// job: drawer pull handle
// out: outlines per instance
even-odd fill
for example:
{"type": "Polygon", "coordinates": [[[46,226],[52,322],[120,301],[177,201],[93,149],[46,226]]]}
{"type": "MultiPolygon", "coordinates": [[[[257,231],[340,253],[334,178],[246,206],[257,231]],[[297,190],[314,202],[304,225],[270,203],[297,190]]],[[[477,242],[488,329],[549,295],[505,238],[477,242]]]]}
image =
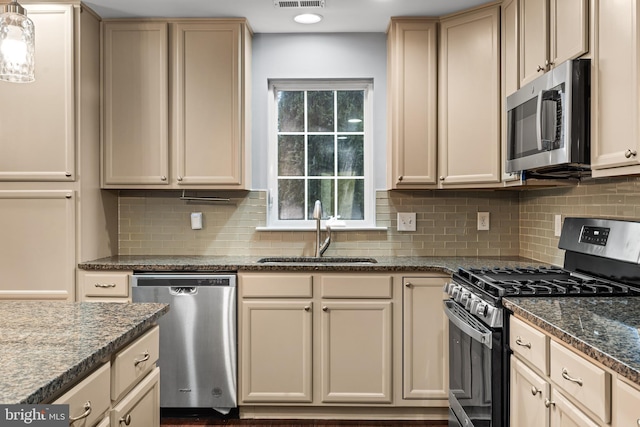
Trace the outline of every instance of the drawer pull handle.
{"type": "Polygon", "coordinates": [[[94,287],[101,288],[112,288],[116,287],[116,284],[114,283],[96,283],[95,282],[94,287]]]}
{"type": "Polygon", "coordinates": [[[555,402],[552,401],[547,398],[546,398],[544,402],[545,407],[548,408],[551,406],[555,406],[555,402]]]}
{"type": "Polygon", "coordinates": [[[577,383],[580,386],[584,385],[583,384],[583,380],[579,378],[574,378],[570,376],[569,377],[568,370],[565,368],[563,368],[562,371],[562,377],[567,380],[571,382],[577,383]]]}
{"type": "Polygon", "coordinates": [[[122,417],[119,419],[119,423],[121,424],[123,423],[127,426],[129,426],[131,422],[131,416],[132,415],[128,414],[124,417],[122,417]]]}
{"type": "Polygon", "coordinates": [[[81,415],[80,415],[76,417],[69,417],[69,420],[71,423],[85,418],[89,416],[90,415],[92,410],[90,401],[86,401],[83,407],[84,411],[81,415]]]}
{"type": "Polygon", "coordinates": [[[538,389],[534,386],[531,387],[531,392],[533,396],[535,396],[539,393],[542,394],[542,391],[538,389]]]}
{"type": "Polygon", "coordinates": [[[142,358],[140,359],[135,359],[134,362],[134,366],[138,366],[137,365],[146,361],[149,360],[150,356],[149,352],[147,351],[146,350],[142,358]]]}
{"type": "Polygon", "coordinates": [[[522,337],[518,336],[515,341],[517,345],[525,347],[529,349],[531,349],[531,343],[524,343],[521,338],[522,337]]]}

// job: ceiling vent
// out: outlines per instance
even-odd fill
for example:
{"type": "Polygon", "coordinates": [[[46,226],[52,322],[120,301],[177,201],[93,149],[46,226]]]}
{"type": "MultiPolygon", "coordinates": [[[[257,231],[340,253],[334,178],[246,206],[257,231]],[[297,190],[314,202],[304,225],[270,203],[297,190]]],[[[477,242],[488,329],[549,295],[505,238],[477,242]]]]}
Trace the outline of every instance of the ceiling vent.
{"type": "Polygon", "coordinates": [[[274,0],[274,6],[277,8],[324,8],[325,4],[325,0],[274,0]]]}

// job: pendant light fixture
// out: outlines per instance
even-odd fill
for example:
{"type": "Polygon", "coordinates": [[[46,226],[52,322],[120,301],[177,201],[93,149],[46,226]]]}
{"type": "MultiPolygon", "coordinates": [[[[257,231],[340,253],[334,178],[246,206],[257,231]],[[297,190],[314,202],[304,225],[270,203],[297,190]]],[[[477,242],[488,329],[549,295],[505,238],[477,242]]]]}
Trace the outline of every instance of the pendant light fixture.
{"type": "Polygon", "coordinates": [[[0,80],[9,82],[24,83],[32,82],[35,80],[34,73],[35,39],[34,24],[26,15],[25,9],[15,0],[3,7],[3,12],[0,16],[0,80]]]}

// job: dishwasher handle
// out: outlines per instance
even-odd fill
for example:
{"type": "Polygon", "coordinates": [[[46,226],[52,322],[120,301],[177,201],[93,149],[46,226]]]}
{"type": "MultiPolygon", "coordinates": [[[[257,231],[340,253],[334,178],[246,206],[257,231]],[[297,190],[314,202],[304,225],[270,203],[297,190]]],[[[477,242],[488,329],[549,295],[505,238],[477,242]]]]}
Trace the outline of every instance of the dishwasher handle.
{"type": "Polygon", "coordinates": [[[178,296],[185,295],[196,295],[198,292],[197,287],[170,287],[168,292],[172,295],[178,296]]]}

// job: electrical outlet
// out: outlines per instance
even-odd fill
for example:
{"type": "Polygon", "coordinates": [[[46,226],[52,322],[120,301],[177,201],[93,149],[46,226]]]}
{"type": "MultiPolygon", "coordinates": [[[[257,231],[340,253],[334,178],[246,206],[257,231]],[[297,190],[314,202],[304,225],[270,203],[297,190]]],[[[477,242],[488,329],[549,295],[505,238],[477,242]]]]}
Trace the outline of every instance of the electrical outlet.
{"type": "Polygon", "coordinates": [[[554,217],[554,236],[558,238],[561,234],[562,228],[562,216],[558,214],[557,213],[554,217]]]}
{"type": "Polygon", "coordinates": [[[490,217],[489,212],[478,212],[477,215],[477,230],[489,230],[490,228],[490,217]]]}
{"type": "Polygon", "coordinates": [[[397,213],[397,231],[416,231],[416,213],[397,213]]]}

